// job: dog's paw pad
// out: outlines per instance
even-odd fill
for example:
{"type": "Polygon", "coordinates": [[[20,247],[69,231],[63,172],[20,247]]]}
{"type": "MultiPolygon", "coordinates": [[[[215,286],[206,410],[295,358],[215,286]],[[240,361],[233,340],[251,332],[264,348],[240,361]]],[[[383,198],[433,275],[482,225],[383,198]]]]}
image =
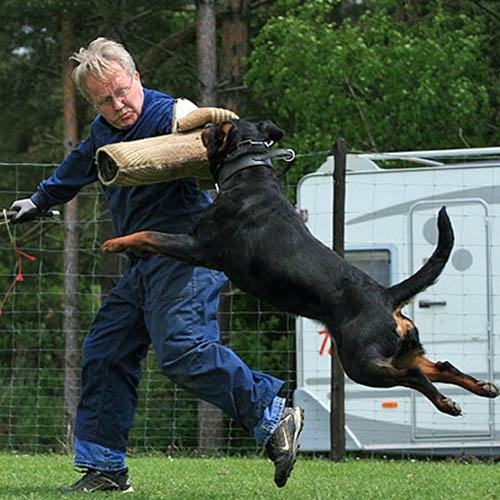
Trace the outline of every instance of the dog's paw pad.
{"type": "Polygon", "coordinates": [[[487,396],[493,398],[497,397],[500,393],[500,392],[497,386],[491,382],[490,382],[483,380],[478,380],[477,385],[487,392],[487,396]]]}
{"type": "Polygon", "coordinates": [[[454,401],[450,398],[446,397],[442,400],[444,406],[447,407],[443,410],[447,413],[453,416],[460,416],[462,413],[461,407],[454,401]]]}
{"type": "Polygon", "coordinates": [[[123,245],[122,245],[116,241],[118,239],[112,239],[104,242],[102,246],[101,245],[101,250],[105,252],[109,252],[113,253],[116,252],[120,252],[122,249],[123,245]]]}

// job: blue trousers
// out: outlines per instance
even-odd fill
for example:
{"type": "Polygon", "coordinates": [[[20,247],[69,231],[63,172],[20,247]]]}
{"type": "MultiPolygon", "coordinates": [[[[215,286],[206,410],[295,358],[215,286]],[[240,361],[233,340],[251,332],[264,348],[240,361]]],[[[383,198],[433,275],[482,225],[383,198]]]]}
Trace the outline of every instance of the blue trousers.
{"type": "Polygon", "coordinates": [[[266,374],[251,370],[232,350],[219,344],[219,330],[217,320],[217,310],[220,292],[226,282],[224,274],[199,267],[193,267],[172,259],[152,256],[132,259],[128,269],[103,303],[84,342],[81,396],[77,410],[75,433],[77,443],[75,464],[92,466],[92,458],[78,459],[78,448],[85,449],[86,444],[95,445],[101,451],[124,452],[127,445],[128,433],[134,419],[137,402],[137,387],[141,377],[141,363],[152,344],[162,372],[171,380],[195,396],[209,402],[218,407],[248,430],[253,430],[275,406],[273,421],[282,411],[282,404],[277,396],[283,385],[282,381],[266,374]]]}

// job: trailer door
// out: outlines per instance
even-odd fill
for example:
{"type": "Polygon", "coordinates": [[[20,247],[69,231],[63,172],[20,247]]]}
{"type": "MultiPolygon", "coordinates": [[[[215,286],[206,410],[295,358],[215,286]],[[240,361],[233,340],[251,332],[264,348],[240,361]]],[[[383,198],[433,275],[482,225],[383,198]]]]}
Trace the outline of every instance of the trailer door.
{"type": "MultiPolygon", "coordinates": [[[[437,213],[441,205],[446,205],[455,232],[455,243],[450,259],[438,281],[416,297],[408,308],[418,328],[427,357],[433,361],[449,361],[459,369],[479,379],[493,380],[491,325],[491,284],[488,219],[488,205],[478,199],[424,202],[417,203],[410,209],[409,226],[409,253],[410,273],[416,272],[431,254],[437,242],[437,213]]],[[[489,437],[493,435],[493,405],[491,399],[478,397],[460,388],[446,384],[438,384],[439,390],[456,401],[463,409],[463,417],[452,417],[441,413],[424,397],[418,393],[413,394],[413,439],[452,439],[474,437],[489,437]]]]}

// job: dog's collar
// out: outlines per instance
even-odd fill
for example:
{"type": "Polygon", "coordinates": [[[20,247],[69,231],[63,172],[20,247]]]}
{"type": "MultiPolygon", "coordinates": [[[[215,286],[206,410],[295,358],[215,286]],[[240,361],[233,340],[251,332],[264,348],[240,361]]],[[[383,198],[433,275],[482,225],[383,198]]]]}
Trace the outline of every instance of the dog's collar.
{"type": "Polygon", "coordinates": [[[274,145],[274,141],[256,141],[248,139],[239,142],[236,147],[234,151],[226,156],[221,164],[223,165],[243,156],[250,154],[263,154],[268,152],[270,148],[274,145]]]}
{"type": "Polygon", "coordinates": [[[218,192],[219,186],[239,171],[256,166],[265,166],[273,168],[271,159],[282,159],[291,165],[295,159],[296,156],[294,151],[290,149],[278,149],[271,152],[267,149],[272,146],[275,142],[260,142],[248,140],[238,144],[238,148],[222,162],[221,166],[217,170],[217,178],[215,184],[218,192]],[[244,146],[245,151],[241,152],[240,146],[244,146]]]}
{"type": "Polygon", "coordinates": [[[224,161],[217,172],[217,177],[216,186],[220,186],[227,180],[239,171],[256,166],[266,166],[272,168],[272,164],[271,159],[264,154],[251,154],[245,154],[229,161],[224,161]]]}

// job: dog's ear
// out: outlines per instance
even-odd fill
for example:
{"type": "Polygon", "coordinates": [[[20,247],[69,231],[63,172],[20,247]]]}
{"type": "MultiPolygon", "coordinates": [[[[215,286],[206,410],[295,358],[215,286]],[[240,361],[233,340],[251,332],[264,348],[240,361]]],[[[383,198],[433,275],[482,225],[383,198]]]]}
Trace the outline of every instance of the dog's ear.
{"type": "Polygon", "coordinates": [[[233,123],[230,121],[224,121],[217,126],[215,137],[217,146],[217,151],[222,152],[226,149],[228,140],[229,133],[233,127],[233,123]]]}
{"type": "Polygon", "coordinates": [[[210,134],[211,128],[209,127],[205,127],[207,128],[204,128],[201,134],[201,138],[203,145],[207,148],[210,141],[210,134]]]}
{"type": "Polygon", "coordinates": [[[259,131],[267,136],[271,140],[276,142],[282,139],[284,132],[279,128],[270,120],[266,120],[257,123],[257,127],[259,131]]]}
{"type": "Polygon", "coordinates": [[[213,150],[218,151],[222,151],[225,149],[229,133],[233,125],[231,121],[225,121],[218,124],[210,126],[204,129],[201,134],[201,139],[204,146],[208,149],[209,145],[213,146],[213,150]]]}

